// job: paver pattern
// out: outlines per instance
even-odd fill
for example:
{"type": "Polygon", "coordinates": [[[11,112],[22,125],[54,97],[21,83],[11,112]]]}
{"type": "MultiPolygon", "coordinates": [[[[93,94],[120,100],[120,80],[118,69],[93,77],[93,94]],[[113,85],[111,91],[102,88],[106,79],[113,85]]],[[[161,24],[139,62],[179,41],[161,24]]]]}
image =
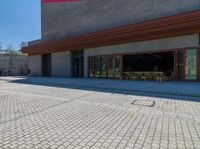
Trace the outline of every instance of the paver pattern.
{"type": "Polygon", "coordinates": [[[59,87],[25,84],[13,83],[0,80],[0,148],[24,149],[27,148],[46,148],[55,149],[88,148],[96,149],[117,148],[122,149],[143,148],[147,149],[154,148],[171,148],[196,148],[200,148],[200,100],[196,97],[170,95],[165,97],[159,97],[159,95],[136,95],[128,93],[115,93],[111,91],[99,91],[80,89],[75,89],[64,87],[59,87]]]}

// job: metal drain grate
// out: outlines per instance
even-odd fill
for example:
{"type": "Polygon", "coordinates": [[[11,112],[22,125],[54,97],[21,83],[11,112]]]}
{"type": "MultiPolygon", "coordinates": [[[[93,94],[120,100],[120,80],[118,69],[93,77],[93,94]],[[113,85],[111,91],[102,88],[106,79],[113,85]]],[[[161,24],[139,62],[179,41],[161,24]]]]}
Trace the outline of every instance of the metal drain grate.
{"type": "Polygon", "coordinates": [[[137,99],[135,100],[130,104],[140,106],[150,107],[154,107],[154,106],[156,102],[151,100],[139,100],[137,99]]]}

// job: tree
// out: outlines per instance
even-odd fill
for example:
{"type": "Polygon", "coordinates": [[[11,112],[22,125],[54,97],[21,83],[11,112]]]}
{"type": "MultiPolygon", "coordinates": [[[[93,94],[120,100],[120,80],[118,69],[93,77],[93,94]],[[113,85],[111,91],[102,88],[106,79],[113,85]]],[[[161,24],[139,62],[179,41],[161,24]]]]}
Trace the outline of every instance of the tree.
{"type": "Polygon", "coordinates": [[[6,54],[16,54],[17,53],[14,49],[13,45],[10,44],[10,46],[9,44],[5,50],[6,54]]]}

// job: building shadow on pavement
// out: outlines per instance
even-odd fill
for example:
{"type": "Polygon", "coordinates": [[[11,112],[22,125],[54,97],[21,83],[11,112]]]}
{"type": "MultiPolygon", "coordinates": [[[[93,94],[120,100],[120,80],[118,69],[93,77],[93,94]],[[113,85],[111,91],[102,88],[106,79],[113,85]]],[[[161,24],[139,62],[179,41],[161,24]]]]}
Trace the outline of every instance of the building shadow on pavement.
{"type": "Polygon", "coordinates": [[[198,83],[189,83],[167,82],[163,83],[155,82],[133,81],[118,80],[90,79],[75,79],[57,78],[35,77],[18,77],[17,79],[14,78],[10,79],[4,78],[0,78],[0,80],[3,80],[8,82],[15,83],[30,85],[35,85],[53,87],[64,88],[91,91],[101,92],[122,94],[129,95],[144,96],[161,98],[165,98],[178,100],[182,100],[200,102],[200,84],[198,83]]]}

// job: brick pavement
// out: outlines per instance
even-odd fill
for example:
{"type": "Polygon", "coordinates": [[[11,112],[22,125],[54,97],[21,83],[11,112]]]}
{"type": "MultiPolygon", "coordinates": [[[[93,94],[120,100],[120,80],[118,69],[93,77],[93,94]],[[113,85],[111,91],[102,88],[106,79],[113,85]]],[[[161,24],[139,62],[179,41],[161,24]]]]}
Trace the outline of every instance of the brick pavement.
{"type": "Polygon", "coordinates": [[[196,97],[168,95],[162,96],[155,94],[148,95],[144,94],[137,95],[123,92],[124,93],[115,93],[111,91],[104,91],[80,89],[75,89],[64,87],[47,86],[26,84],[13,83],[5,81],[0,81],[0,148],[24,149],[25,148],[68,148],[103,148],[117,148],[121,149],[126,148],[143,148],[147,149],[154,148],[200,148],[200,100],[196,97]]]}

